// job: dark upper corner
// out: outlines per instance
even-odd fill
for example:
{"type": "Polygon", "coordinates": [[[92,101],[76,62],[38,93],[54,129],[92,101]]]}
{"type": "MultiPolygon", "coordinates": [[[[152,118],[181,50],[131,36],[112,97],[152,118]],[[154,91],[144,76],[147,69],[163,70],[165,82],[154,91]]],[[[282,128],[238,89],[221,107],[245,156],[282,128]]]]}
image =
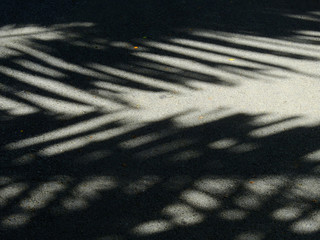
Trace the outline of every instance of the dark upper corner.
{"type": "MultiPolygon", "coordinates": [[[[229,1],[219,0],[215,1],[205,0],[194,1],[190,0],[167,0],[159,1],[137,0],[113,0],[109,1],[101,0],[88,1],[84,0],[63,0],[57,1],[49,0],[39,1],[33,0],[27,1],[17,0],[11,1],[5,0],[0,2],[0,17],[1,25],[26,25],[30,24],[47,25],[59,23],[78,22],[92,22],[97,24],[97,31],[112,38],[128,40],[146,33],[155,37],[169,34],[177,28],[187,28],[192,27],[206,29],[215,29],[236,32],[248,32],[252,34],[273,36],[289,34],[297,30],[319,30],[319,23],[302,19],[289,18],[286,14],[291,13],[306,14],[310,11],[317,11],[320,7],[320,0],[293,1],[275,0],[269,1],[237,0],[229,1]]],[[[312,18],[319,19],[318,14],[312,18]]]]}

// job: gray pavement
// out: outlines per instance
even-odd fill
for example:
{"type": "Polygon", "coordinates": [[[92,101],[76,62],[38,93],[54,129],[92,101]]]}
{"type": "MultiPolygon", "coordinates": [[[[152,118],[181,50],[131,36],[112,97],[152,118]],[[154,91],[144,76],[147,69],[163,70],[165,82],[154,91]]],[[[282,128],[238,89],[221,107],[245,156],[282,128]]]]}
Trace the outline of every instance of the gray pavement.
{"type": "Polygon", "coordinates": [[[78,239],[83,240],[166,239],[280,240],[289,239],[320,240],[320,1],[227,1],[143,1],[68,1],[16,1],[0,2],[0,239],[78,239]]]}

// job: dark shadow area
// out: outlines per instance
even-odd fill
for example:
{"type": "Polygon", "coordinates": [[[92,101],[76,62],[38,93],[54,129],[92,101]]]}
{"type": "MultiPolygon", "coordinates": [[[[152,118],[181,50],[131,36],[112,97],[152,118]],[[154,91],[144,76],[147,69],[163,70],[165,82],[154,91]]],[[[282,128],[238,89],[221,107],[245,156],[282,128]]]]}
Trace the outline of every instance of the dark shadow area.
{"type": "MultiPolygon", "coordinates": [[[[5,162],[1,169],[1,185],[2,193],[11,188],[15,194],[8,197],[3,194],[2,205],[2,228],[3,239],[104,239],[190,239],[236,239],[245,234],[261,239],[316,239],[319,234],[318,220],[319,216],[319,162],[303,160],[306,155],[319,149],[319,127],[303,127],[260,138],[250,136],[249,132],[266,126],[252,124],[258,116],[238,114],[198,126],[187,128],[180,128],[172,121],[175,117],[155,122],[103,141],[91,139],[86,146],[75,150],[56,154],[52,157],[43,157],[37,150],[70,140],[67,136],[56,141],[47,141],[14,151],[2,150],[1,155],[5,162]],[[230,138],[234,143],[230,146],[220,146],[212,144],[230,138]],[[22,218],[20,226],[11,225],[6,218],[13,215],[12,221],[22,218]],[[29,156],[29,160],[20,165],[13,161],[21,156],[29,156]],[[139,140],[153,135],[154,139],[138,145],[139,140]],[[276,212],[286,208],[290,212],[280,217],[276,212]],[[162,222],[168,229],[162,229],[162,222]],[[139,229],[144,223],[147,227],[139,229]],[[157,226],[154,221],[161,222],[157,226]]],[[[48,122],[47,117],[37,114],[37,120],[54,126],[67,127],[84,119],[76,119],[71,122],[54,121],[48,122]]],[[[26,119],[4,120],[6,115],[1,113],[1,126],[17,126],[33,119],[26,119]]],[[[10,139],[14,134],[17,141],[20,137],[9,127],[1,127],[2,134],[10,139]]],[[[86,134],[119,127],[119,123],[111,123],[95,129],[86,134]]],[[[36,130],[28,129],[25,134],[32,135],[38,131],[48,131],[47,127],[40,127],[36,130]]],[[[95,118],[98,116],[86,116],[85,118],[95,118]]],[[[288,122],[292,119],[282,119],[288,122]]],[[[82,136],[76,135],[74,139],[82,136]]]]}
{"type": "Polygon", "coordinates": [[[187,113],[133,127],[129,119],[114,116],[140,108],[125,97],[137,91],[154,93],[167,92],[178,95],[180,91],[197,89],[191,84],[196,82],[235,87],[244,79],[252,81],[269,80],[280,81],[287,76],[281,72],[306,77],[318,77],[285,62],[307,61],[313,63],[320,60],[314,50],[320,44],[319,36],[320,28],[319,1],[236,1],[179,0],[149,1],[101,1],[68,0],[62,1],[5,1],[0,2],[0,181],[0,239],[81,239],[111,240],[118,239],[170,239],[279,240],[288,239],[311,240],[320,239],[320,177],[319,154],[311,161],[306,156],[320,150],[320,126],[298,127],[262,137],[254,137],[251,133],[256,130],[283,122],[289,122],[299,117],[261,125],[254,123],[260,116],[241,113],[189,127],[180,126],[175,120],[187,113]],[[234,64],[233,58],[240,62],[234,64]]]}
{"type": "MultiPolygon", "coordinates": [[[[46,0],[40,2],[36,0],[25,1],[19,0],[7,1],[9,0],[3,0],[0,5],[1,17],[1,25],[18,25],[35,24],[44,25],[71,22],[69,21],[92,22],[99,23],[102,32],[112,38],[119,38],[123,40],[127,40],[140,37],[145,34],[149,34],[153,31],[155,35],[162,37],[176,28],[186,27],[190,28],[195,27],[205,28],[236,32],[242,31],[251,32],[254,34],[280,36],[289,34],[296,30],[300,29],[319,30],[317,24],[308,20],[298,19],[292,19],[284,14],[293,13],[304,14],[311,11],[317,11],[319,8],[319,0],[313,0],[300,1],[296,0],[290,1],[285,0],[275,1],[271,1],[263,0],[258,2],[251,0],[247,1],[239,0],[227,1],[219,0],[215,1],[203,0],[198,1],[184,0],[163,1],[131,0],[110,1],[98,0],[91,1],[81,0],[62,0],[58,1],[46,0]],[[78,14],[74,15],[74,8],[76,8],[78,14]]],[[[317,18],[320,16],[310,13],[308,15],[317,18]]]]}

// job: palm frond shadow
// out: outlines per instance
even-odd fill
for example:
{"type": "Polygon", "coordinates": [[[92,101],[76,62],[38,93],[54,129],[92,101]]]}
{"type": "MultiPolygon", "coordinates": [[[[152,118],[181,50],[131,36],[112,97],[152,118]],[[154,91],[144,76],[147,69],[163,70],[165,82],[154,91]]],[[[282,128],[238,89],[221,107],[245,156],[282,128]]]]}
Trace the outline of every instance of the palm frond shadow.
{"type": "Polygon", "coordinates": [[[301,60],[316,65],[319,60],[319,1],[305,1],[296,5],[297,1],[231,1],[98,1],[41,1],[16,1],[1,1],[0,27],[0,155],[0,206],[1,210],[0,237],[6,239],[222,239],[228,240],[296,238],[310,240],[317,239],[319,232],[319,126],[297,127],[261,137],[254,136],[251,132],[282,123],[290,123],[299,117],[294,117],[260,125],[254,122],[262,116],[242,112],[219,118],[212,112],[213,120],[193,126],[179,126],[177,119],[193,112],[189,112],[148,123],[129,118],[140,107],[133,101],[135,92],[161,93],[169,92],[173,95],[198,89],[195,83],[201,83],[234,87],[245,81],[280,81],[289,77],[320,77],[298,66],[301,60]]]}
{"type": "MultiPolygon", "coordinates": [[[[2,40],[7,51],[12,53],[12,58],[6,57],[4,65],[15,70],[21,70],[41,76],[31,65],[26,70],[26,63],[51,70],[46,73],[50,77],[81,89],[101,90],[113,93],[118,91],[107,86],[111,84],[116,86],[147,91],[167,91],[173,87],[180,86],[193,89],[192,82],[196,81],[234,86],[240,84],[242,80],[263,79],[267,81],[284,78],[278,71],[303,75],[310,74],[287,65],[288,60],[304,60],[317,62],[320,56],[313,54],[317,51],[319,27],[319,17],[316,13],[318,1],[311,1],[300,4],[288,4],[284,1],[280,2],[257,3],[240,1],[228,3],[224,1],[166,1],[162,3],[139,1],[107,1],[80,1],[83,5],[78,6],[66,1],[60,1],[62,5],[69,11],[69,15],[61,13],[49,26],[40,27],[46,16],[27,20],[20,22],[21,26],[30,26],[31,30],[19,35],[16,26],[4,27],[2,40]],[[96,86],[96,81],[107,81],[103,90],[96,86]],[[238,63],[230,62],[229,58],[235,58],[238,63]],[[299,20],[295,14],[304,15],[299,20]],[[308,42],[309,48],[303,49],[308,42]]],[[[43,16],[50,9],[54,12],[53,5],[42,3],[39,7],[43,16]]],[[[32,7],[32,2],[25,5],[32,7]]],[[[17,21],[14,17],[11,21],[17,21]]],[[[59,3],[55,8],[59,8],[59,3]]]]}

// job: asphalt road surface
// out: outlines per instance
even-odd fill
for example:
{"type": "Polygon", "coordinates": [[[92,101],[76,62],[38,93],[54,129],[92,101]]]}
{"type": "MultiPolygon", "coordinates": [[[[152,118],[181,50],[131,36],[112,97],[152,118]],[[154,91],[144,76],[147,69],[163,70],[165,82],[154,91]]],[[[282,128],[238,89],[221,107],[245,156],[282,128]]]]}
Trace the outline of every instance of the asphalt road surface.
{"type": "Polygon", "coordinates": [[[3,0],[0,4],[0,239],[124,240],[172,239],[223,240],[320,240],[320,3],[316,0],[301,1],[187,0],[155,1],[139,0],[125,1],[117,0],[13,1],[3,0]]]}

